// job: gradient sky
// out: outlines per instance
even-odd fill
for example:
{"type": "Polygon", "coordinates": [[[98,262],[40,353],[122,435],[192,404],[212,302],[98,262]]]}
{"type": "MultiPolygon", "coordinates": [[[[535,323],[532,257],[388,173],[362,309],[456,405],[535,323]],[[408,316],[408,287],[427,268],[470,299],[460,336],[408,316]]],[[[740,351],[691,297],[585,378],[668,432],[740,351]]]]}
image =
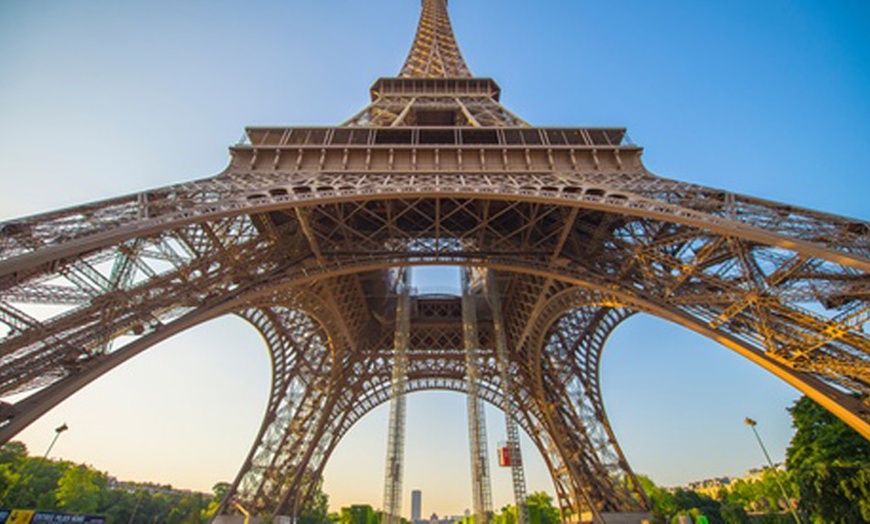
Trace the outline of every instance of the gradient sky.
{"type": "MultiPolygon", "coordinates": [[[[336,124],[366,105],[368,87],[377,77],[397,74],[412,40],[419,13],[418,0],[154,1],[122,4],[111,0],[4,0],[0,10],[0,220],[212,175],[227,165],[226,147],[238,140],[245,125],[336,124]]],[[[868,220],[870,146],[870,4],[865,0],[738,0],[722,2],[624,0],[619,2],[486,0],[453,0],[450,6],[455,31],[469,65],[477,75],[494,77],[504,89],[502,103],[535,125],[626,125],[633,140],[645,148],[645,166],[660,175],[868,220]]],[[[89,463],[125,479],[150,480],[206,491],[218,480],[232,480],[260,424],[268,388],[269,363],[260,338],[239,319],[227,318],[196,328],[144,354],[73,397],[20,435],[34,453],[43,453],[57,425],[69,423],[51,456],[89,463]]],[[[793,389],[730,352],[694,334],[652,318],[636,316],[616,331],[604,355],[602,380],[608,412],[624,450],[636,470],[667,486],[718,475],[740,475],[763,460],[743,417],[753,416],[776,461],[781,459],[791,434],[786,408],[798,397],[793,389]]],[[[471,506],[464,396],[423,392],[408,397],[406,489],[422,488],[424,513],[457,514],[471,506]]],[[[381,506],[388,408],[383,406],[358,423],[338,449],[325,474],[333,508],[356,501],[381,506]]],[[[530,489],[553,490],[535,451],[526,445],[530,489]]],[[[496,507],[510,501],[508,472],[494,470],[496,507]]],[[[490,453],[504,432],[499,413],[489,411],[490,453]]],[[[432,285],[451,285],[442,271],[421,280],[432,285]]]]}

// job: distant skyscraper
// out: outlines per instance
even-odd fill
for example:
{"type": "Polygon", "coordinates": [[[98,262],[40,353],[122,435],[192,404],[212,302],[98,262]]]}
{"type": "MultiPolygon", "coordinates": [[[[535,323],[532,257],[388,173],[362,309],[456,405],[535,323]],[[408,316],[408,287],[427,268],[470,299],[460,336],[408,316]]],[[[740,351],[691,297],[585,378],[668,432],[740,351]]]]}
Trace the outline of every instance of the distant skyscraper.
{"type": "Polygon", "coordinates": [[[413,522],[417,522],[421,520],[422,498],[422,492],[419,490],[412,490],[411,495],[411,519],[413,522]]]}

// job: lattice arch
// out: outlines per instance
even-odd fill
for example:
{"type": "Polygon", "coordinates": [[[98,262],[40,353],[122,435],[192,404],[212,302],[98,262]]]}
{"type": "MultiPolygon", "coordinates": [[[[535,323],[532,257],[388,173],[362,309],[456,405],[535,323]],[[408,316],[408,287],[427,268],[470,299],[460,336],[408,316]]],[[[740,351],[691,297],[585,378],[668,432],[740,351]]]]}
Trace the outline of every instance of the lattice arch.
{"type": "MultiPolygon", "coordinates": [[[[341,435],[367,409],[387,396],[396,298],[389,271],[398,267],[430,264],[480,267],[498,273],[520,423],[530,431],[552,472],[565,518],[647,508],[603,413],[596,373],[597,359],[607,335],[627,311],[644,311],[687,327],[730,348],[815,399],[863,435],[870,439],[870,342],[864,327],[870,314],[870,223],[660,177],[648,171],[641,161],[642,149],[628,140],[625,128],[534,128],[500,104],[501,89],[492,79],[472,77],[455,43],[444,0],[425,0],[415,43],[400,77],[378,79],[370,90],[372,102],[343,125],[331,127],[256,127],[247,129],[244,141],[230,148],[230,165],[217,176],[0,223],[0,395],[36,391],[17,403],[0,405],[0,441],[5,441],[70,394],[139,353],[192,326],[226,314],[243,314],[265,335],[277,371],[268,413],[287,416],[285,426],[268,419],[235,487],[252,506],[273,513],[297,509],[341,435]],[[314,432],[286,433],[298,414],[311,413],[314,432]],[[298,348],[308,345],[318,364],[299,375],[290,372],[303,363],[298,348]],[[371,394],[355,412],[350,392],[371,394]],[[45,304],[64,307],[48,317],[34,312],[45,304]],[[306,449],[307,458],[291,459],[291,449],[306,449]]],[[[450,352],[462,343],[454,304],[443,318],[415,318],[412,335],[419,347],[437,348],[442,356],[419,364],[417,381],[448,380],[438,387],[459,387],[452,376],[462,368],[450,352]]],[[[478,315],[484,341],[491,333],[485,304],[478,315]]],[[[496,373],[483,391],[498,403],[496,373]]]]}
{"type": "MultiPolygon", "coordinates": [[[[546,324],[547,340],[530,353],[532,359],[512,362],[511,367],[518,383],[513,393],[514,412],[524,414],[518,421],[535,443],[549,468],[564,511],[570,513],[579,507],[601,511],[637,506],[646,499],[638,486],[625,490],[635,480],[607,424],[597,380],[599,357],[608,333],[630,314],[629,310],[600,307],[599,303],[616,304],[612,298],[603,301],[583,288],[570,287],[553,297],[539,322],[546,324]],[[544,399],[549,391],[561,396],[569,410],[553,414],[544,399]],[[609,479],[607,488],[594,492],[602,475],[609,479]],[[567,321],[584,329],[566,330],[559,324],[567,321]],[[616,500],[606,500],[615,492],[620,494],[616,500]],[[597,376],[594,381],[587,380],[589,373],[597,376]],[[570,339],[570,348],[560,345],[570,339]]],[[[350,428],[373,409],[391,399],[391,359],[368,360],[366,370],[356,370],[354,378],[342,383],[342,388],[306,385],[305,373],[298,373],[297,360],[307,353],[308,366],[316,366],[318,378],[333,364],[325,364],[329,335],[319,329],[300,311],[257,309],[242,314],[261,330],[273,359],[273,392],[258,440],[233,487],[234,495],[254,512],[278,508],[275,512],[293,514],[319,478],[332,452],[350,428]],[[296,348],[288,346],[286,330],[287,325],[298,325],[297,333],[302,334],[296,348]],[[301,458],[303,462],[280,460],[283,455],[301,458]],[[311,345],[320,346],[311,359],[311,345]]],[[[460,347],[434,349],[424,345],[431,336],[419,337],[410,356],[408,393],[427,390],[467,392],[463,352],[460,347]]],[[[483,357],[479,384],[481,398],[504,411],[506,400],[490,342],[483,357]]],[[[352,359],[343,364],[351,369],[363,363],[352,359]]]]}

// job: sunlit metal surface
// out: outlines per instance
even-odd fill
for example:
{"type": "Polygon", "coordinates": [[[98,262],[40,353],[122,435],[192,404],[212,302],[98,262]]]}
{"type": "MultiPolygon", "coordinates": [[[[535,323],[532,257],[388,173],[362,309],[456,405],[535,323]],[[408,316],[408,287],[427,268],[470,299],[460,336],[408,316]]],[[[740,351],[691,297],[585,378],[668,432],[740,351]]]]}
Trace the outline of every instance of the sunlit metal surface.
{"type": "MultiPolygon", "coordinates": [[[[396,267],[432,264],[467,266],[498,280],[506,349],[502,356],[483,288],[474,290],[479,341],[475,395],[512,413],[532,438],[550,470],[565,520],[587,513],[644,511],[648,504],[617,443],[604,410],[597,374],[606,337],[628,315],[641,311],[675,322],[721,343],[795,386],[870,439],[870,344],[864,327],[870,313],[870,225],[864,222],[655,176],[641,164],[641,148],[626,141],[624,128],[534,128],[501,106],[498,86],[491,80],[471,77],[452,36],[443,0],[425,0],[418,36],[400,77],[379,80],[372,88],[372,103],[340,127],[248,128],[246,141],[231,148],[231,165],[215,177],[0,223],[0,392],[33,394],[1,409],[0,439],[4,441],[86,384],[164,339],[220,315],[237,314],[261,331],[273,361],[272,388],[262,427],[230,493],[257,514],[295,514],[311,493],[336,445],[358,419],[393,396],[397,298],[387,274],[396,267]]],[[[404,393],[432,389],[469,392],[460,297],[412,295],[404,393]]]]}

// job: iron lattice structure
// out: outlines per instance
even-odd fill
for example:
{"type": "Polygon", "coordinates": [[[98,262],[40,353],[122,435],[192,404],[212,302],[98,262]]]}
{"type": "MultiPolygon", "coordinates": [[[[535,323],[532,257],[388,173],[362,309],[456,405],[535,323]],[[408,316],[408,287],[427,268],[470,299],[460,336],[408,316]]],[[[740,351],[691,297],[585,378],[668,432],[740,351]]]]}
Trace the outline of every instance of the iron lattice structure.
{"type": "Polygon", "coordinates": [[[392,395],[390,407],[388,443],[386,461],[385,482],[383,512],[381,518],[382,524],[401,524],[401,510],[404,464],[404,451],[406,408],[406,400],[404,392],[407,376],[407,351],[410,334],[410,270],[403,267],[397,283],[394,346],[393,356],[392,395]]]}
{"type": "MultiPolygon", "coordinates": [[[[517,423],[518,418],[513,403],[507,403],[504,408],[508,455],[515,503],[518,508],[517,517],[517,524],[530,524],[530,518],[529,509],[526,503],[527,497],[524,466],[520,442],[519,429],[517,423]]],[[[502,299],[494,273],[488,272],[488,280],[486,284],[487,294],[491,310],[497,361],[502,389],[510,395],[514,390],[512,385],[510,352],[508,346],[501,303],[502,299]]]]}
{"type": "MultiPolygon", "coordinates": [[[[265,419],[231,493],[255,514],[293,514],[305,503],[333,450],[354,422],[392,396],[397,300],[389,274],[396,267],[432,264],[476,267],[501,289],[506,358],[499,362],[492,310],[483,296],[476,296],[479,345],[476,394],[512,414],[538,447],[552,475],[564,517],[645,510],[647,503],[616,441],[602,403],[597,367],[608,335],[635,311],[659,316],[720,342],[814,398],[866,437],[870,437],[870,345],[863,328],[870,312],[870,223],[654,176],[641,164],[641,148],[626,141],[624,128],[534,128],[499,105],[500,88],[492,79],[472,77],[454,40],[444,0],[425,0],[415,44],[399,77],[379,79],[371,89],[372,103],[340,127],[249,127],[246,141],[231,148],[231,164],[217,176],[0,224],[0,320],[6,327],[0,345],[0,394],[34,391],[20,402],[2,405],[0,440],[6,440],[72,393],[133,356],[186,329],[222,315],[235,314],[249,321],[262,334],[272,358],[273,378],[265,419]],[[32,304],[64,305],[42,319],[27,312],[32,304]],[[511,380],[504,388],[502,367],[511,380]]],[[[412,296],[403,392],[438,389],[468,392],[460,298],[412,296]]]]}
{"type": "MultiPolygon", "coordinates": [[[[493,510],[490,470],[488,457],[486,423],[482,398],[478,391],[480,384],[479,372],[482,359],[487,358],[487,354],[482,350],[478,327],[477,306],[476,295],[473,291],[474,282],[472,269],[464,268],[462,275],[462,322],[464,343],[466,355],[467,401],[470,459],[474,515],[477,523],[488,524],[493,510]]],[[[502,392],[505,397],[510,390],[502,384],[502,392]]]]}

